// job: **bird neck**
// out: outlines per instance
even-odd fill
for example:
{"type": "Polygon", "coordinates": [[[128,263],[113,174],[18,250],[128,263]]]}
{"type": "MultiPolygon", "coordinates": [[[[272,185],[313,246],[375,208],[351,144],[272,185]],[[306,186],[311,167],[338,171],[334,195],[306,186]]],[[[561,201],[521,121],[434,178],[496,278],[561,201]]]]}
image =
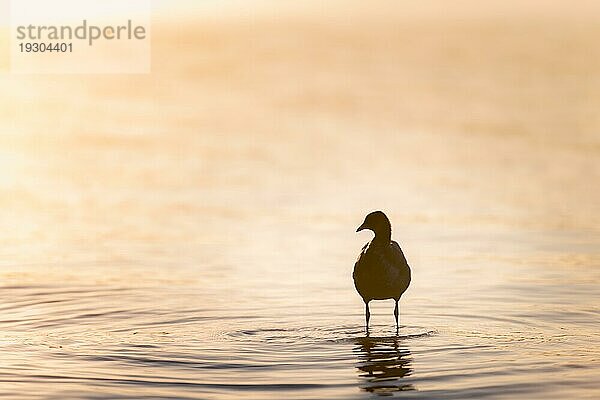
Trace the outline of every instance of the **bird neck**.
{"type": "Polygon", "coordinates": [[[387,227],[385,228],[377,231],[373,240],[373,243],[380,244],[389,244],[391,241],[391,227],[387,227]]]}

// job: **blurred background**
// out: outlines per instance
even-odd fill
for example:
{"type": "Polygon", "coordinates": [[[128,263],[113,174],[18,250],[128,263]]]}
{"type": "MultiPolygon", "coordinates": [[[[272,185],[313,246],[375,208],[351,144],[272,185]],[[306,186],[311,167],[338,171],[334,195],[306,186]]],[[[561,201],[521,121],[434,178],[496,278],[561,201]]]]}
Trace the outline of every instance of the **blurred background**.
{"type": "MultiPolygon", "coordinates": [[[[0,157],[2,168],[2,228],[4,260],[47,261],[49,248],[55,257],[126,256],[119,244],[148,243],[146,228],[160,226],[162,233],[152,240],[172,239],[170,233],[187,238],[176,246],[186,246],[203,238],[189,232],[174,215],[185,219],[191,228],[218,218],[235,219],[317,219],[316,224],[336,224],[336,217],[353,226],[368,210],[382,208],[398,219],[468,227],[474,224],[599,233],[598,177],[600,69],[595,3],[581,1],[560,5],[543,2],[428,2],[379,2],[371,7],[354,1],[319,3],[212,1],[155,3],[152,52],[152,74],[117,76],[37,75],[32,76],[2,75],[0,157]],[[28,245],[27,255],[14,246],[15,242],[28,245]],[[100,242],[112,248],[99,250],[100,242]]],[[[185,257],[185,250],[173,249],[172,257],[185,257]]],[[[294,229],[285,229],[293,242],[294,229]]]]}

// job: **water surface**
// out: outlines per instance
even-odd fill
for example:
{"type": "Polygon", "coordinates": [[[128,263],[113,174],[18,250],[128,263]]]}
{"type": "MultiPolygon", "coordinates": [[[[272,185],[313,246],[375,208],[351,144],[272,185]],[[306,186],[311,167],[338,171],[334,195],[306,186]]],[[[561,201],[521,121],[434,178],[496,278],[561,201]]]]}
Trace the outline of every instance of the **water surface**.
{"type": "Polygon", "coordinates": [[[155,24],[151,76],[0,76],[4,90],[0,95],[0,351],[0,397],[29,399],[58,398],[346,399],[379,396],[461,399],[472,398],[598,398],[600,394],[600,231],[598,109],[600,101],[598,26],[588,13],[567,12],[533,17],[522,10],[509,18],[459,9],[450,14],[428,7],[407,14],[400,8],[374,13],[308,13],[262,18],[249,15],[179,25],[155,24]],[[399,335],[395,334],[392,301],[372,304],[372,333],[365,337],[363,306],[350,281],[353,262],[370,235],[354,233],[367,211],[385,209],[412,268],[414,281],[401,302],[399,335]]]}

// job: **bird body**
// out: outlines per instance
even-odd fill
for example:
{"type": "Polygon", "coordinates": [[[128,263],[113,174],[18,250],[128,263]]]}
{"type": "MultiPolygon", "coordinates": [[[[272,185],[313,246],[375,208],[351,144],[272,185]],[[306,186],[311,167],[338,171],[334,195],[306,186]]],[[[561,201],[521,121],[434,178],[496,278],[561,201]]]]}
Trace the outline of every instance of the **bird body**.
{"type": "Polygon", "coordinates": [[[392,299],[399,300],[401,296],[407,289],[410,283],[411,275],[410,269],[405,259],[403,252],[397,242],[393,241],[388,244],[382,244],[370,242],[364,246],[359,256],[354,268],[353,276],[356,289],[364,301],[392,299]]]}
{"type": "Polygon", "coordinates": [[[354,267],[353,276],[355,287],[365,304],[367,331],[370,316],[369,307],[369,301],[376,300],[394,299],[396,303],[394,314],[396,318],[396,325],[398,329],[398,303],[402,295],[407,289],[411,280],[411,270],[398,243],[391,240],[391,224],[383,212],[377,211],[368,215],[363,223],[357,230],[370,229],[376,234],[373,240],[365,245],[362,249],[354,267]]]}

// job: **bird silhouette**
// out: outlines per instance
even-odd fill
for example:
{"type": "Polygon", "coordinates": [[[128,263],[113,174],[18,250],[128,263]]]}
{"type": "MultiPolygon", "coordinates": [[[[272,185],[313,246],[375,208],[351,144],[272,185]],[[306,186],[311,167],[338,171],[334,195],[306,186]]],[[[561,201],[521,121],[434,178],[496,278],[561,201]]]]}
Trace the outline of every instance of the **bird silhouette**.
{"type": "Polygon", "coordinates": [[[373,231],[375,235],[373,239],[363,247],[355,264],[353,272],[353,278],[356,290],[362,298],[365,304],[366,329],[368,334],[370,314],[369,301],[376,300],[395,299],[395,305],[394,314],[396,322],[396,332],[399,328],[398,319],[398,303],[402,295],[407,289],[411,280],[411,270],[398,243],[391,240],[391,224],[387,216],[382,211],[376,211],[367,215],[364,221],[356,232],[366,229],[373,231]]]}

